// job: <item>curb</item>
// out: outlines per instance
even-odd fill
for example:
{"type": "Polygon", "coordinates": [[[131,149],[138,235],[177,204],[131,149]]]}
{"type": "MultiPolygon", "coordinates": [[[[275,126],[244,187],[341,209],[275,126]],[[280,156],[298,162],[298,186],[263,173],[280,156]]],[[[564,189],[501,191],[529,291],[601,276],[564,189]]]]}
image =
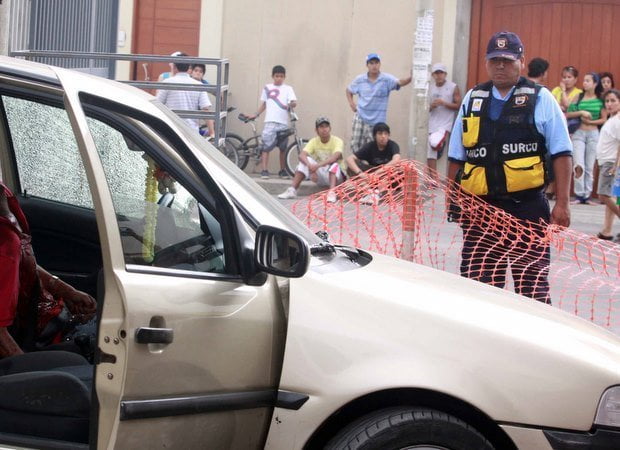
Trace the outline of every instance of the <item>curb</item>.
{"type": "MultiPolygon", "coordinates": [[[[269,179],[262,179],[259,174],[251,174],[245,173],[249,176],[260,186],[272,195],[277,195],[285,191],[289,187],[291,186],[292,181],[292,177],[284,179],[277,176],[277,174],[272,174],[269,179]]],[[[298,190],[298,196],[309,196],[325,189],[310,181],[302,181],[302,182],[298,190]]]]}

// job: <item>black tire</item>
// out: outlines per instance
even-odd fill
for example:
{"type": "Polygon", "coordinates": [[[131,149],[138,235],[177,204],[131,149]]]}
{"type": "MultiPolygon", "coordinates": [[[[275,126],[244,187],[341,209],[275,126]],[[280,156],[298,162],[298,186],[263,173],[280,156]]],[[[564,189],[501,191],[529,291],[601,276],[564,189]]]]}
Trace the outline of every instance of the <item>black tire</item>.
{"type": "MultiPolygon", "coordinates": [[[[302,149],[298,145],[296,141],[295,141],[289,145],[286,151],[285,158],[286,170],[290,176],[294,176],[297,166],[299,162],[299,154],[302,149]]],[[[304,141],[301,142],[305,145],[304,141]]]]}
{"type": "Polygon", "coordinates": [[[227,133],[225,140],[231,144],[237,151],[237,163],[236,163],[239,168],[243,170],[247,165],[249,158],[242,150],[244,141],[242,137],[236,134],[232,133],[227,133]]]}
{"type": "Polygon", "coordinates": [[[422,448],[448,450],[493,450],[493,446],[475,429],[463,421],[451,415],[435,410],[425,408],[403,407],[395,407],[374,412],[357,420],[340,431],[333,439],[329,441],[325,448],[331,450],[380,450],[400,449],[418,446],[422,448]]]}
{"type": "Polygon", "coordinates": [[[227,136],[223,142],[219,149],[233,164],[239,166],[239,157],[237,148],[234,145],[232,141],[231,142],[227,136]]]}

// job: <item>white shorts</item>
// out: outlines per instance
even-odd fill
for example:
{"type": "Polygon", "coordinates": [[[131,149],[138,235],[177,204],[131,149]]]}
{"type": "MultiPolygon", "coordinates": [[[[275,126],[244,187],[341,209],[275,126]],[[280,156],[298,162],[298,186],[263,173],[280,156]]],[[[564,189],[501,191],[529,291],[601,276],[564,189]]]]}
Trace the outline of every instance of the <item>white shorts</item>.
{"type": "MultiPolygon", "coordinates": [[[[336,162],[328,166],[322,166],[316,170],[317,178],[316,183],[320,186],[329,186],[329,174],[333,172],[336,176],[336,184],[340,184],[344,179],[344,175],[338,163],[336,162]]],[[[296,171],[304,174],[306,180],[310,179],[310,172],[308,166],[301,162],[297,165],[296,171]]],[[[313,158],[307,157],[308,161],[311,163],[317,163],[313,158]]]]}
{"type": "Polygon", "coordinates": [[[288,136],[279,138],[278,133],[290,129],[287,125],[279,123],[273,122],[266,122],[263,129],[262,134],[262,142],[263,140],[262,152],[269,152],[277,146],[282,152],[286,151],[288,144],[288,136]]]}
{"type": "Polygon", "coordinates": [[[436,132],[429,135],[427,146],[427,159],[436,159],[434,160],[440,159],[443,153],[445,146],[448,141],[449,137],[449,132],[443,132],[443,140],[437,136],[442,135],[442,132],[436,132]],[[435,140],[439,139],[439,145],[434,148],[431,145],[431,141],[435,140]]]}

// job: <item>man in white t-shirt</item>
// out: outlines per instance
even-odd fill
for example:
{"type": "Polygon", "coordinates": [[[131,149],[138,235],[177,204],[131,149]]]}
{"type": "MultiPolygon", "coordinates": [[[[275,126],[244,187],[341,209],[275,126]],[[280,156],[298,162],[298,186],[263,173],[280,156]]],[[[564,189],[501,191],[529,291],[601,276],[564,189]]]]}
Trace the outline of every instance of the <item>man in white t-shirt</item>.
{"type": "Polygon", "coordinates": [[[280,150],[280,167],[279,176],[282,178],[288,178],[285,162],[285,154],[288,142],[288,137],[282,133],[278,133],[289,129],[289,109],[295,107],[297,99],[292,87],[284,83],[286,76],[286,71],[284,67],[280,65],[275,65],[272,70],[272,75],[273,83],[266,84],[261,92],[260,98],[261,102],[256,114],[247,116],[251,119],[258,117],[266,109],[266,113],[262,135],[263,144],[261,158],[261,178],[265,179],[269,178],[268,166],[269,152],[277,146],[280,150]]]}
{"type": "MultiPolygon", "coordinates": [[[[599,200],[606,206],[603,229],[598,233],[597,237],[604,240],[612,240],[614,237],[612,232],[613,220],[615,216],[620,217],[620,208],[616,203],[612,192],[612,188],[615,178],[620,157],[620,113],[616,112],[602,127],[596,149],[596,157],[599,168],[598,191],[599,200]]],[[[611,112],[620,109],[620,91],[612,90],[604,96],[606,109],[611,112]]]]}
{"type": "MultiPolygon", "coordinates": [[[[207,95],[206,91],[190,91],[161,89],[157,91],[156,98],[172,110],[183,110],[190,111],[201,110],[208,111],[212,105],[207,95]]],[[[203,85],[200,82],[192,78],[188,72],[189,67],[189,63],[174,63],[171,65],[172,71],[172,76],[165,79],[161,82],[166,83],[196,85],[203,85]]],[[[199,132],[199,120],[186,118],[185,121],[194,129],[199,132]]],[[[213,120],[208,120],[207,124],[210,136],[214,137],[214,127],[213,120]]],[[[183,52],[175,52],[175,56],[188,56],[183,52]]]]}
{"type": "Polygon", "coordinates": [[[333,203],[338,199],[332,189],[344,181],[343,149],[344,145],[343,140],[331,134],[331,128],[329,119],[325,117],[318,117],[315,122],[317,136],[311,139],[300,153],[299,158],[300,162],[297,167],[291,187],[277,196],[282,199],[296,198],[299,186],[304,179],[309,179],[321,186],[329,186],[330,190],[326,198],[328,202],[333,203]]]}
{"type": "Polygon", "coordinates": [[[431,69],[433,81],[429,86],[430,108],[428,127],[427,164],[430,169],[437,170],[437,160],[441,158],[445,144],[449,141],[449,135],[453,125],[456,113],[459,107],[461,100],[461,95],[458,87],[454,82],[447,80],[447,69],[445,65],[441,63],[435,63],[431,69]]]}

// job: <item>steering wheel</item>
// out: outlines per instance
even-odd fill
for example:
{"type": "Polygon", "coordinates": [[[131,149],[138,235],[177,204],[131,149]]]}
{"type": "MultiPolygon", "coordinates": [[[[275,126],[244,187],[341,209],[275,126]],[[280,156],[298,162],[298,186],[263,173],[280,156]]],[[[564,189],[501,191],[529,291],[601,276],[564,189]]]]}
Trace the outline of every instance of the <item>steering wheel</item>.
{"type": "Polygon", "coordinates": [[[172,267],[176,265],[185,263],[192,264],[205,261],[212,245],[211,238],[205,234],[200,234],[160,250],[155,253],[152,265],[159,267],[172,267]],[[198,250],[188,251],[189,248],[197,245],[201,246],[198,250]]]}

